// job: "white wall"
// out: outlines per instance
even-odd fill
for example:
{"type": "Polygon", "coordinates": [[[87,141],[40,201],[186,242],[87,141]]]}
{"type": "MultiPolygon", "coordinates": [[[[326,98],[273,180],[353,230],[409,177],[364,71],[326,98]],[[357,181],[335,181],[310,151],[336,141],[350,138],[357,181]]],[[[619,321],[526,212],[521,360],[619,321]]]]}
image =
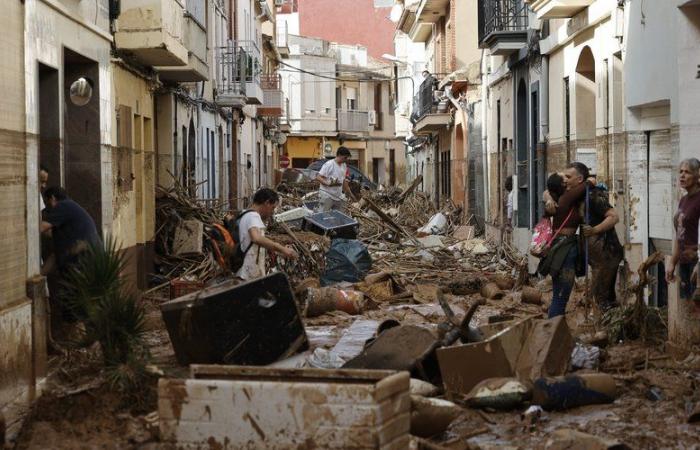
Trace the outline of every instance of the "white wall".
{"type": "MultiPolygon", "coordinates": [[[[664,101],[676,104],[678,90],[678,73],[675,16],[679,12],[671,2],[663,1],[640,2],[628,0],[625,4],[627,19],[626,27],[624,65],[625,77],[625,95],[627,107],[643,106],[664,101]]],[[[672,122],[676,122],[675,117],[677,113],[672,110],[672,122]]]]}

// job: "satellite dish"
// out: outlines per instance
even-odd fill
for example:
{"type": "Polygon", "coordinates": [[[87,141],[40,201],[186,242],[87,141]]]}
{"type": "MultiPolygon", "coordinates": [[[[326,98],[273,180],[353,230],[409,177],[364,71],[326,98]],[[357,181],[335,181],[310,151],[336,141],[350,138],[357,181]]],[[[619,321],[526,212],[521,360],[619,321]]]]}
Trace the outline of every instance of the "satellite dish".
{"type": "Polygon", "coordinates": [[[75,81],[71,84],[69,93],[71,101],[74,105],[83,106],[87,104],[91,99],[93,92],[92,84],[86,77],[81,77],[75,81]]]}
{"type": "Polygon", "coordinates": [[[275,134],[275,141],[278,145],[282,145],[286,143],[287,141],[287,135],[283,133],[279,132],[275,134]]]}

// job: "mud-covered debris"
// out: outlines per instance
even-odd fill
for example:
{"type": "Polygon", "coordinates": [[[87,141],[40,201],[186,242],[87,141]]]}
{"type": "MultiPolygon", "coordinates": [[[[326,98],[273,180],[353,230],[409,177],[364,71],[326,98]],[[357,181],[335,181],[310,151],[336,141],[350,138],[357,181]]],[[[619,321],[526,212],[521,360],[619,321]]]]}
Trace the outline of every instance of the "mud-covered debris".
{"type": "Polygon", "coordinates": [[[611,375],[603,373],[586,373],[584,374],[568,375],[563,377],[541,378],[534,381],[532,398],[533,403],[541,405],[545,410],[563,410],[586,405],[610,403],[614,401],[618,394],[615,380],[611,375]]]}
{"type": "Polygon", "coordinates": [[[417,395],[411,395],[411,404],[412,408],[411,417],[411,434],[421,437],[431,437],[446,430],[449,425],[463,412],[462,408],[454,403],[446,400],[434,398],[427,398],[417,395]]]}
{"type": "Polygon", "coordinates": [[[411,395],[416,395],[424,397],[432,397],[438,395],[440,391],[438,387],[426,381],[414,378],[411,378],[410,383],[410,391],[411,395]]]}
{"type": "Polygon", "coordinates": [[[551,433],[547,438],[545,446],[545,450],[629,450],[628,446],[616,440],[604,438],[600,436],[596,436],[571,429],[560,429],[551,433]]]}
{"type": "Polygon", "coordinates": [[[571,366],[574,370],[583,369],[597,370],[600,363],[601,351],[599,347],[586,345],[577,343],[574,348],[571,355],[571,366]]]}
{"type": "Polygon", "coordinates": [[[524,402],[530,399],[532,392],[531,387],[515,378],[493,378],[482,381],[474,387],[466,397],[467,404],[472,407],[497,409],[502,410],[509,410],[519,407],[524,402]]]}

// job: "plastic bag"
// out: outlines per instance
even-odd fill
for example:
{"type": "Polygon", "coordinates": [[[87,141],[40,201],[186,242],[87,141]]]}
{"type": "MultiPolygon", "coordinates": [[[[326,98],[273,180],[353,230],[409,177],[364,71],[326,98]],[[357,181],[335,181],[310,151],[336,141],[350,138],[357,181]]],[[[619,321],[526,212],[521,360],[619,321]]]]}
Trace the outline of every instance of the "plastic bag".
{"type": "Polygon", "coordinates": [[[364,244],[357,240],[343,239],[338,238],[332,241],[330,250],[326,253],[326,261],[325,270],[320,280],[322,286],[326,286],[336,283],[345,281],[354,283],[363,280],[372,267],[372,260],[367,248],[364,244]]]}

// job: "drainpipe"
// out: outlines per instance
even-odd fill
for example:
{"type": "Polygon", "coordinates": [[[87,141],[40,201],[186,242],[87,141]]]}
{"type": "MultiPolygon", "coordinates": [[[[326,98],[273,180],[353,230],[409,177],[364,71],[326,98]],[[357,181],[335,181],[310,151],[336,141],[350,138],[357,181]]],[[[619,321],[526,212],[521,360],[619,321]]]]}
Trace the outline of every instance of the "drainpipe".
{"type": "MultiPolygon", "coordinates": [[[[488,57],[485,50],[481,49],[481,71],[480,75],[481,83],[481,150],[483,155],[484,161],[483,165],[484,169],[484,218],[491,217],[490,203],[489,200],[491,197],[491,184],[489,180],[489,170],[492,162],[489,160],[488,141],[488,96],[488,85],[486,77],[487,73],[486,68],[488,57]]],[[[499,156],[497,164],[501,164],[501,159],[499,156]]],[[[500,198],[498,203],[501,204],[500,198]]],[[[498,142],[495,143],[498,147],[498,142]]]]}
{"type": "MultiPolygon", "coordinates": [[[[178,117],[177,110],[178,110],[176,97],[173,93],[169,93],[171,98],[174,111],[173,134],[173,147],[171,155],[172,159],[173,167],[173,173],[175,178],[172,183],[175,185],[179,178],[180,174],[178,173],[177,162],[178,138],[178,117]]],[[[185,156],[183,153],[183,162],[185,156]]]]}
{"type": "Polygon", "coordinates": [[[549,130],[549,57],[546,55],[542,55],[541,70],[541,74],[540,117],[541,130],[540,141],[540,148],[542,160],[539,170],[538,176],[543,183],[547,175],[546,159],[548,142],[549,130]]]}

